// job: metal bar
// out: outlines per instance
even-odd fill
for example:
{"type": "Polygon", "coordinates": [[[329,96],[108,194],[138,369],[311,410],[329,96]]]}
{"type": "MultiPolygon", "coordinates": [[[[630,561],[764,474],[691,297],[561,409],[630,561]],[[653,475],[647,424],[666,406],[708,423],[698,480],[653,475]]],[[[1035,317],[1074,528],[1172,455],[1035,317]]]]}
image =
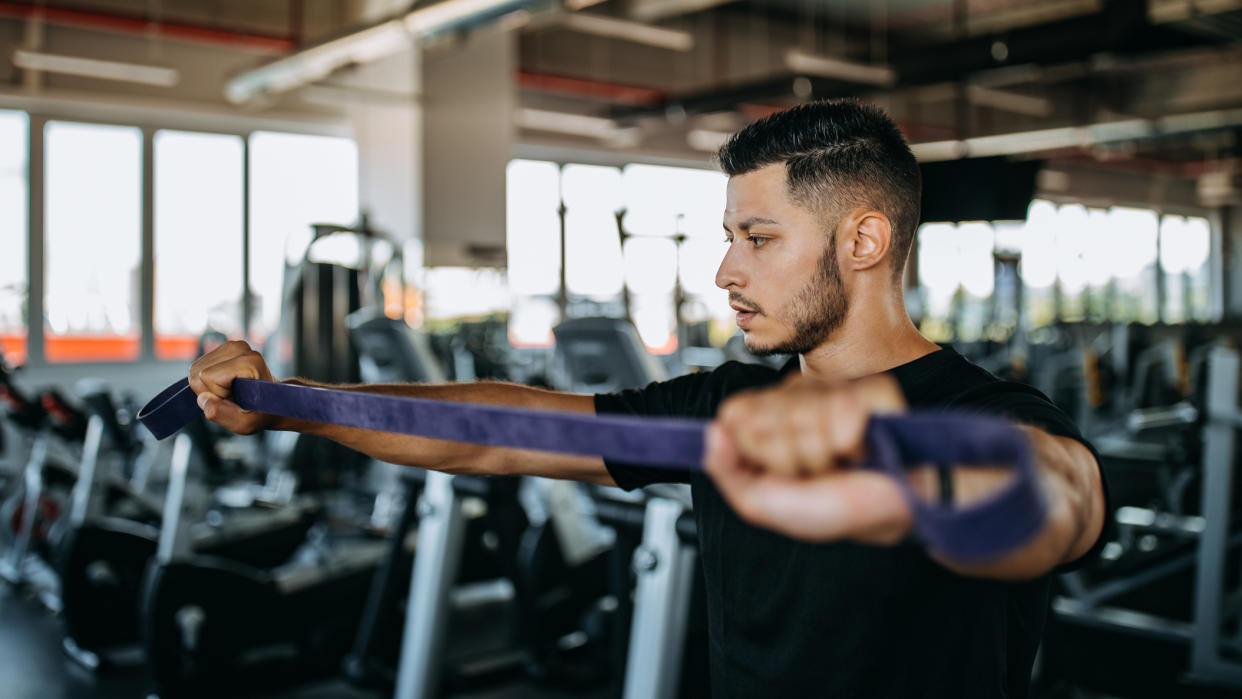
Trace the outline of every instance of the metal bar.
{"type": "Polygon", "coordinates": [[[169,472],[169,480],[157,551],[157,561],[161,564],[170,563],[179,553],[186,551],[188,540],[188,528],[182,525],[182,513],[189,463],[192,453],[192,439],[183,431],[175,437],[169,472]]]}
{"type": "Polygon", "coordinates": [[[45,163],[44,132],[47,121],[45,117],[30,114],[29,119],[28,146],[28,184],[27,309],[27,365],[36,366],[45,363],[44,333],[45,247],[45,163]]]}
{"type": "Polygon", "coordinates": [[[1242,665],[1222,661],[1220,655],[1222,635],[1224,571],[1228,530],[1234,448],[1234,422],[1228,418],[1237,416],[1237,396],[1239,373],[1239,357],[1237,351],[1218,346],[1209,354],[1208,365],[1209,378],[1206,401],[1207,422],[1203,432],[1203,457],[1202,492],[1203,514],[1206,524],[1199,546],[1194,612],[1194,633],[1191,652],[1189,677],[1204,682],[1233,681],[1242,682],[1242,665]]]}
{"type": "Polygon", "coordinates": [[[140,357],[145,361],[156,359],[155,349],[154,298],[155,293],[154,196],[155,189],[154,178],[154,137],[156,129],[145,126],[142,130],[142,198],[140,204],[141,212],[140,244],[141,248],[140,267],[139,327],[140,331],[140,357]]]}
{"type": "Polygon", "coordinates": [[[677,696],[696,556],[694,548],[684,543],[677,533],[677,521],[686,508],[681,502],[663,498],[653,498],[648,501],[644,520],[642,545],[635,551],[634,564],[638,577],[623,693],[624,699],[663,699],[677,696]]]}
{"type": "Polygon", "coordinates": [[[1059,616],[1091,627],[1109,630],[1120,630],[1158,640],[1182,643],[1190,641],[1195,632],[1191,623],[1173,620],[1137,611],[1112,607],[1095,607],[1067,597],[1056,597],[1052,603],[1052,610],[1059,616]]]}
{"type": "Polygon", "coordinates": [[[445,632],[450,611],[450,593],[456,579],[461,557],[465,526],[460,497],[453,488],[453,475],[433,471],[428,473],[419,507],[420,515],[416,553],[411,581],[395,694],[398,699],[428,699],[437,695],[445,632]]]}
{"type": "Polygon", "coordinates": [[[72,496],[72,504],[69,521],[72,527],[79,527],[84,523],[88,515],[91,497],[97,475],[98,460],[102,445],[104,430],[104,421],[100,415],[91,415],[88,421],[80,465],[72,496]]]}
{"type": "Polygon", "coordinates": [[[253,301],[250,279],[252,261],[250,256],[251,228],[250,216],[251,208],[250,166],[251,154],[250,136],[246,135],[242,139],[242,275],[240,332],[243,339],[250,340],[252,336],[251,320],[253,313],[253,301]]]}
{"type": "Polygon", "coordinates": [[[46,427],[37,435],[24,471],[24,481],[25,493],[22,518],[16,540],[0,570],[0,576],[15,584],[20,582],[23,577],[22,570],[32,535],[35,517],[42,494],[43,486],[42,470],[45,464],[50,436],[46,427]]]}

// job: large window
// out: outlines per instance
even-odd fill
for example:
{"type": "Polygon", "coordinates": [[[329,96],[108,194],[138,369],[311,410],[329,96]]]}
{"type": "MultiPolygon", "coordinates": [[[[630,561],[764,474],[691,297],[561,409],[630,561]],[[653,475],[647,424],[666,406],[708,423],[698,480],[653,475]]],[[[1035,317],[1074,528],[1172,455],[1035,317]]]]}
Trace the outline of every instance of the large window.
{"type": "Polygon", "coordinates": [[[254,342],[262,344],[279,323],[283,277],[286,263],[297,264],[312,238],[311,223],[326,223],[350,225],[356,222],[359,213],[357,148],[353,141],[345,138],[265,132],[255,132],[250,139],[250,171],[249,192],[250,202],[249,285],[253,298],[255,317],[250,320],[250,336],[254,342]]]}
{"type": "Polygon", "coordinates": [[[0,248],[3,252],[0,256],[0,355],[10,364],[23,364],[26,357],[26,305],[28,289],[27,270],[27,247],[28,119],[24,112],[0,111],[0,248]]]}
{"type": "Polygon", "coordinates": [[[46,316],[45,357],[50,361],[107,360],[135,360],[140,354],[139,300],[142,223],[142,133],[138,128],[52,121],[45,127],[45,312],[46,316]]]}
{"type": "Polygon", "coordinates": [[[734,316],[727,303],[727,293],[715,286],[715,274],[726,250],[721,225],[724,209],[726,177],[718,172],[671,167],[631,164],[624,169],[624,228],[631,236],[625,248],[626,281],[631,291],[634,322],[645,342],[657,352],[670,352],[677,346],[674,289],[679,282],[683,293],[681,316],[685,323],[711,322],[716,342],[721,344],[736,331],[734,316]]]}
{"type": "Polygon", "coordinates": [[[1159,251],[1162,271],[1164,275],[1164,306],[1162,316],[1166,322],[1204,321],[1209,319],[1210,310],[1209,293],[1210,286],[1208,261],[1211,247],[1209,222],[1205,219],[1196,217],[1164,216],[1160,223],[1159,251]]]}
{"type": "Polygon", "coordinates": [[[159,359],[189,359],[194,356],[198,337],[206,330],[217,330],[235,338],[242,335],[241,309],[243,258],[243,141],[239,136],[159,130],[154,139],[155,352],[159,359]]]}
{"type": "Polygon", "coordinates": [[[508,165],[508,276],[511,293],[510,340],[519,345],[547,344],[559,314],[554,302],[559,292],[561,217],[564,223],[566,292],[571,305],[584,304],[607,314],[622,307],[623,290],[628,292],[632,319],[646,345],[656,353],[667,353],[677,348],[675,291],[679,282],[683,293],[682,319],[690,323],[712,321],[719,343],[735,332],[725,293],[714,286],[714,274],[725,251],[720,226],[724,206],[725,177],[717,172],[684,168],[630,164],[622,168],[516,160],[508,165]]]}
{"type": "Polygon", "coordinates": [[[926,224],[919,229],[919,281],[925,302],[922,330],[937,341],[972,340],[992,334],[998,322],[1010,331],[1015,323],[1004,320],[1020,310],[1024,327],[1041,327],[1057,322],[1180,322],[1209,319],[1209,276],[1210,228],[1206,218],[1160,215],[1154,210],[1123,207],[1104,209],[1034,200],[1023,223],[926,224]],[[1006,266],[1004,260],[1019,260],[1020,284],[1011,283],[1012,265],[1006,266]],[[1020,287],[1024,307],[1015,309],[1017,295],[1009,290],[1020,287]]]}

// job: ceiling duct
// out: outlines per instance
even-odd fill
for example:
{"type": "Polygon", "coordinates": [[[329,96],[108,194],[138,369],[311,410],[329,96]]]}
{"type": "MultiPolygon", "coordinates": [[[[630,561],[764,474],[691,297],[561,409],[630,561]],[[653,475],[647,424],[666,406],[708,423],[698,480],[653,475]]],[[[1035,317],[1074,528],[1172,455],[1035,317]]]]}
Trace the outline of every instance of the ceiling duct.
{"type": "Polygon", "coordinates": [[[664,28],[642,23],[595,14],[577,13],[567,13],[560,20],[561,26],[572,31],[595,36],[620,40],[676,51],[687,52],[694,48],[694,36],[686,31],[664,28]]]}
{"type": "Polygon", "coordinates": [[[409,48],[417,41],[424,41],[446,33],[476,28],[510,14],[548,4],[547,0],[444,0],[436,4],[421,6],[401,16],[385,20],[349,34],[314,45],[237,76],[226,83],[225,96],[232,103],[243,104],[262,94],[278,94],[323,79],[335,71],[349,65],[369,63],[409,48]]]}
{"type": "Polygon", "coordinates": [[[1002,134],[957,140],[915,143],[910,148],[921,162],[966,158],[1019,155],[1071,148],[1082,148],[1109,143],[1146,140],[1175,135],[1231,128],[1242,126],[1242,109],[1226,109],[1166,116],[1154,119],[1129,119],[1083,126],[1058,128],[1002,134]]]}
{"type": "Polygon", "coordinates": [[[888,66],[865,64],[834,57],[811,54],[798,49],[791,49],[786,53],[785,62],[788,69],[797,74],[803,74],[832,79],[853,83],[873,85],[883,87],[891,87],[896,84],[898,78],[896,70],[888,66]]]}

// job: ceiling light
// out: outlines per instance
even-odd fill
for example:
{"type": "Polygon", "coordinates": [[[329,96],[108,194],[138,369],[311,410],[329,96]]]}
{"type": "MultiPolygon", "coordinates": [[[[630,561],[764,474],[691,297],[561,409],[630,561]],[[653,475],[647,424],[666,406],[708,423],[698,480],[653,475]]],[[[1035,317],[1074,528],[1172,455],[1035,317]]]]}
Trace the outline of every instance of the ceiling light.
{"type": "Polygon", "coordinates": [[[973,104],[1022,115],[1046,118],[1052,114],[1053,106],[1051,101],[1041,97],[1025,95],[1009,91],[973,84],[966,87],[967,99],[973,104]]]}
{"type": "Polygon", "coordinates": [[[715,153],[727,141],[731,134],[730,133],[711,130],[707,129],[692,129],[687,134],[686,140],[688,145],[693,149],[699,151],[715,153]]]}
{"type": "Polygon", "coordinates": [[[791,49],[786,53],[785,60],[787,68],[793,72],[849,82],[887,87],[891,87],[896,84],[898,75],[895,70],[888,66],[859,63],[839,58],[816,55],[797,49],[791,49]]]}
{"type": "Polygon", "coordinates": [[[19,49],[14,52],[12,59],[13,64],[19,68],[54,73],[167,87],[175,86],[179,81],[179,71],[172,68],[34,52],[19,49]]]}
{"type": "Polygon", "coordinates": [[[676,51],[687,52],[694,48],[694,36],[689,32],[658,27],[647,24],[593,14],[569,13],[563,16],[560,23],[565,28],[578,32],[601,37],[617,39],[676,51]]]}
{"type": "Polygon", "coordinates": [[[616,122],[610,119],[585,115],[526,108],[516,110],[515,121],[520,128],[532,130],[547,131],[604,139],[612,138],[620,129],[616,122]]]}

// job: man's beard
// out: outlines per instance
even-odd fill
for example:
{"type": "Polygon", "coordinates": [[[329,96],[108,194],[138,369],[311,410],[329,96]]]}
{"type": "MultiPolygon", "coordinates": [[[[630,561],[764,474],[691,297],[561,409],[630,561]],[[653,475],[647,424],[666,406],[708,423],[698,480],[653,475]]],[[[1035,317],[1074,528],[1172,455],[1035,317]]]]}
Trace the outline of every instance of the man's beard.
{"type": "Polygon", "coordinates": [[[834,235],[828,242],[827,248],[819,261],[815,275],[796,295],[788,307],[791,312],[787,320],[793,327],[793,335],[787,341],[765,346],[759,346],[752,343],[750,334],[745,334],[744,345],[750,353],[760,356],[780,354],[805,354],[823,344],[844,321],[848,310],[848,301],[845,294],[838,264],[834,235]]]}

